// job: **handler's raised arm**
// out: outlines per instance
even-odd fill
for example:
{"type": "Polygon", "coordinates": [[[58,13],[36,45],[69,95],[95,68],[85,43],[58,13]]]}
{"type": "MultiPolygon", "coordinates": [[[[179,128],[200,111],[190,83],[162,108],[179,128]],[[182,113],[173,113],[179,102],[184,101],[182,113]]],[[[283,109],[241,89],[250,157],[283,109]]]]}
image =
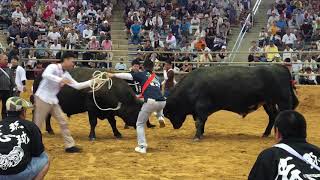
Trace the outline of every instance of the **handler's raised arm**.
{"type": "Polygon", "coordinates": [[[109,72],[109,77],[115,77],[121,79],[129,80],[133,80],[133,77],[131,73],[122,73],[110,74],[109,72]]]}
{"type": "Polygon", "coordinates": [[[90,87],[90,86],[93,82],[93,80],[89,80],[82,82],[78,83],[80,82],[78,82],[74,79],[72,77],[68,72],[65,76],[65,78],[66,78],[72,82],[68,84],[70,86],[75,89],[80,90],[85,88],[90,87]]]}

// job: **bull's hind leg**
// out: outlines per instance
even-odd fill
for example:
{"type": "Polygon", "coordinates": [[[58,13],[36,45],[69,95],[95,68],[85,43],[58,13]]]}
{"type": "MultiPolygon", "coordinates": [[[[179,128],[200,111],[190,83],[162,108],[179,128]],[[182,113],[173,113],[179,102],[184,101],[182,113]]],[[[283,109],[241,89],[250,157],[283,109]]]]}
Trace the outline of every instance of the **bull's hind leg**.
{"type": "Polygon", "coordinates": [[[115,137],[118,139],[122,138],[122,136],[120,132],[118,130],[116,126],[116,121],[114,116],[112,115],[111,115],[107,117],[109,123],[111,127],[115,137]]]}
{"type": "Polygon", "coordinates": [[[49,133],[47,134],[54,135],[54,132],[51,125],[51,114],[48,114],[48,115],[45,121],[46,121],[46,131],[49,133]]]}
{"type": "Polygon", "coordinates": [[[89,139],[90,141],[94,141],[96,139],[95,128],[97,124],[97,118],[95,114],[90,112],[88,112],[90,127],[89,139]]]}
{"type": "Polygon", "coordinates": [[[270,134],[275,121],[276,115],[277,117],[278,111],[276,105],[272,104],[266,104],[263,106],[265,110],[269,117],[269,121],[264,133],[263,132],[263,137],[268,137],[270,134]]]}

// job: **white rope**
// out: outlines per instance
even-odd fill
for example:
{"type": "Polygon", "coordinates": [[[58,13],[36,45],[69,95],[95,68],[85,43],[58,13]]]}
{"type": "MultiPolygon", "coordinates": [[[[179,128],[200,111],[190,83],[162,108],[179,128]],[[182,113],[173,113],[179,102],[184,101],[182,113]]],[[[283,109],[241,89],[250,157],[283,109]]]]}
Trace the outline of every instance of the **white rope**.
{"type": "Polygon", "coordinates": [[[90,86],[90,87],[92,90],[92,94],[94,102],[96,106],[99,110],[106,111],[115,111],[120,109],[121,107],[121,102],[119,102],[116,108],[101,108],[96,101],[95,94],[95,92],[99,90],[107,83],[108,83],[107,86],[108,90],[110,90],[112,86],[112,79],[108,77],[108,76],[107,72],[95,71],[92,75],[93,78],[93,82],[90,86]]]}

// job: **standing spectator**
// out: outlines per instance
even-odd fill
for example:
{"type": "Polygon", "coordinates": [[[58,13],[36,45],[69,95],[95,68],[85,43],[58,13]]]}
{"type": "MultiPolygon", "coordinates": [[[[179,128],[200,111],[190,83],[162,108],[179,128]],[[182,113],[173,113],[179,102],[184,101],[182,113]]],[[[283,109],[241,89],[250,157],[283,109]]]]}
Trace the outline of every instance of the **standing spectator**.
{"type": "Polygon", "coordinates": [[[140,37],[141,31],[141,26],[142,25],[138,24],[138,21],[134,21],[134,25],[133,23],[130,28],[131,36],[131,42],[134,44],[140,44],[141,40],[140,38],[142,37],[140,37]]]}
{"type": "Polygon", "coordinates": [[[11,65],[11,69],[14,71],[14,75],[16,87],[14,94],[16,96],[20,96],[20,93],[25,92],[26,92],[26,72],[24,68],[19,65],[19,59],[16,55],[11,61],[12,67],[11,65]]]}
{"type": "Polygon", "coordinates": [[[38,180],[43,180],[48,171],[49,167],[49,161],[48,156],[45,151],[40,130],[35,124],[27,120],[25,120],[26,116],[26,112],[27,108],[31,108],[32,104],[24,99],[17,97],[12,97],[7,100],[6,105],[7,110],[8,108],[8,117],[0,122],[0,129],[2,138],[7,137],[5,141],[0,141],[0,152],[2,155],[3,161],[0,162],[1,167],[0,174],[0,179],[9,179],[16,180],[20,179],[27,180],[33,179],[38,180]]]}
{"type": "Polygon", "coordinates": [[[286,46],[290,46],[288,47],[293,48],[293,44],[294,45],[296,40],[297,40],[296,36],[292,33],[291,33],[289,28],[288,30],[287,28],[286,33],[282,38],[282,43],[286,46]]]}
{"type": "Polygon", "coordinates": [[[307,134],[306,129],[307,126],[306,121],[302,114],[292,110],[288,110],[286,111],[282,111],[276,118],[274,126],[275,132],[275,137],[278,144],[261,152],[258,157],[249,175],[248,180],[269,180],[273,179],[277,180],[282,179],[300,179],[298,180],[307,179],[304,175],[309,174],[319,174],[319,171],[309,164],[311,163],[315,164],[319,163],[318,157],[320,157],[320,149],[314,145],[310,144],[306,141],[307,134]],[[296,156],[298,155],[302,156],[304,160],[303,160],[296,156]]]}
{"type": "Polygon", "coordinates": [[[1,113],[2,119],[5,119],[7,117],[6,102],[7,100],[12,94],[14,86],[15,86],[13,73],[11,69],[8,68],[8,58],[6,55],[2,54],[0,54],[0,97],[2,101],[2,108],[1,113]]]}
{"type": "Polygon", "coordinates": [[[196,13],[191,20],[191,23],[190,32],[189,32],[191,35],[193,30],[198,30],[200,25],[200,20],[197,16],[196,13]]]}

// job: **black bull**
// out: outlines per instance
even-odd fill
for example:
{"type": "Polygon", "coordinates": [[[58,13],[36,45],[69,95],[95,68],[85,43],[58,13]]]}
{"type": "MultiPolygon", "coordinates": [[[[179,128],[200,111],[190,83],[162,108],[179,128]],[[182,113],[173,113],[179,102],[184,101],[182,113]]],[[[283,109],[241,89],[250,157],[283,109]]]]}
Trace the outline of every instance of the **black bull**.
{"type": "Polygon", "coordinates": [[[237,113],[244,117],[249,113],[256,110],[262,105],[269,116],[269,122],[265,130],[263,136],[269,136],[275,120],[276,115],[281,111],[295,109],[299,103],[292,86],[291,81],[291,75],[288,69],[281,65],[273,65],[269,66],[246,67],[238,66],[222,66],[203,68],[198,69],[190,73],[182,79],[172,91],[168,97],[166,106],[164,110],[164,115],[169,118],[175,129],[180,128],[185,120],[187,115],[192,115],[195,121],[196,130],[195,139],[198,140],[203,136],[205,124],[209,115],[220,110],[225,110],[237,113]]]}
{"type": "MultiPolygon", "coordinates": [[[[102,119],[107,119],[110,124],[115,137],[120,138],[121,134],[116,127],[116,123],[115,116],[121,117],[127,125],[135,127],[138,114],[142,106],[142,102],[137,99],[133,91],[125,81],[119,79],[113,78],[113,82],[112,87],[109,91],[105,84],[100,90],[95,92],[96,99],[98,104],[102,108],[113,108],[117,107],[118,103],[121,102],[121,109],[114,111],[103,111],[98,109],[94,103],[92,96],[91,89],[89,88],[79,91],[67,86],[63,87],[58,95],[59,103],[62,109],[67,115],[69,117],[72,115],[85,112],[88,112],[89,119],[90,125],[90,132],[89,136],[90,140],[94,140],[96,137],[95,132],[95,128],[97,124],[97,118],[102,119]]],[[[93,69],[83,68],[77,68],[70,71],[71,76],[79,82],[82,82],[92,78],[93,69]]],[[[35,80],[33,85],[35,93],[42,78],[40,77],[35,80]]],[[[48,132],[53,132],[50,123],[50,116],[46,121],[46,128],[48,132]]]]}

